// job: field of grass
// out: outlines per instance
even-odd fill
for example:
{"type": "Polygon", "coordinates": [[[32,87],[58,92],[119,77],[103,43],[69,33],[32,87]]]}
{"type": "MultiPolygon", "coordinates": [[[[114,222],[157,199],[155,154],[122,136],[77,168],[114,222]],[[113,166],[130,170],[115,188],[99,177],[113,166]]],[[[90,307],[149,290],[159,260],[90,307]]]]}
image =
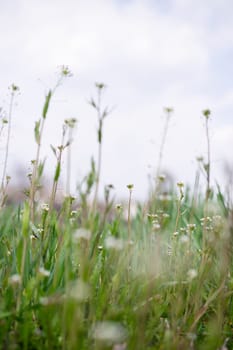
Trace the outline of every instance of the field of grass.
{"type": "Polygon", "coordinates": [[[6,151],[0,195],[0,349],[22,349],[125,350],[162,349],[166,350],[209,349],[224,350],[233,349],[233,273],[232,250],[233,224],[231,204],[221,191],[221,186],[211,186],[210,143],[208,133],[209,110],[202,111],[206,125],[207,160],[199,159],[199,170],[194,188],[188,188],[180,182],[168,193],[163,192],[164,177],[160,174],[163,152],[171,109],[166,109],[167,116],[160,151],[160,159],[154,187],[146,203],[138,203],[134,212],[132,200],[134,185],[128,184],[129,200],[119,205],[113,201],[111,186],[105,187],[104,202],[99,200],[103,127],[110,110],[101,108],[101,95],[104,85],[96,83],[97,99],[89,102],[96,111],[99,124],[98,133],[98,159],[91,162],[91,169],[78,188],[76,199],[69,195],[69,163],[67,169],[66,195],[60,205],[56,205],[56,194],[61,168],[61,160],[64,152],[68,152],[75,120],[65,120],[63,130],[63,138],[60,146],[52,149],[57,161],[52,187],[45,204],[38,196],[45,166],[40,159],[40,150],[50,102],[56,89],[63,79],[70,75],[68,67],[63,67],[56,87],[48,92],[42,111],[41,119],[36,122],[34,131],[37,150],[29,180],[29,186],[25,193],[25,201],[18,206],[6,204],[9,179],[6,175],[11,127],[11,120],[17,86],[12,85],[11,92],[10,110],[2,125],[7,129],[6,151]],[[203,172],[207,187],[201,192],[197,182],[203,172]]]}

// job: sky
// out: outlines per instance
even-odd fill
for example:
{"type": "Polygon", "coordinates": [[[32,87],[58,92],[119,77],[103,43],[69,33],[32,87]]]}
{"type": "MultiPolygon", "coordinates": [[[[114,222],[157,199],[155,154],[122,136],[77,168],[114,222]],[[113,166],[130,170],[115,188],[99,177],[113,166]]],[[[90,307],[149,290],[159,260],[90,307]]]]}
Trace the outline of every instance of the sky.
{"type": "MultiPolygon", "coordinates": [[[[54,172],[55,160],[49,145],[59,146],[63,119],[78,118],[78,124],[72,146],[72,190],[89,169],[91,156],[97,156],[97,140],[96,136],[97,120],[95,112],[88,103],[91,97],[96,97],[95,82],[103,82],[107,85],[102,100],[103,104],[114,110],[105,121],[103,141],[103,161],[101,184],[114,184],[118,196],[128,196],[126,184],[133,183],[135,198],[145,198],[148,193],[148,177],[153,178],[156,171],[165,118],[164,107],[174,107],[167,137],[162,164],[162,171],[171,173],[175,181],[193,182],[197,166],[196,157],[201,155],[206,157],[206,140],[202,110],[209,108],[211,112],[210,129],[212,176],[212,184],[223,181],[225,166],[233,167],[232,151],[233,145],[233,20],[233,2],[229,0],[139,0],[0,0],[0,41],[1,45],[0,66],[0,105],[7,113],[9,106],[9,86],[13,83],[20,87],[20,93],[17,97],[13,112],[13,123],[8,170],[12,177],[12,184],[22,180],[22,174],[15,169],[24,168],[26,173],[30,171],[30,160],[35,158],[36,147],[33,134],[34,122],[40,118],[46,92],[56,84],[59,65],[68,65],[73,75],[60,86],[53,97],[46,123],[43,141],[42,158],[46,158],[46,172],[49,178],[54,172]]],[[[3,160],[5,146],[4,135],[0,143],[0,152],[3,160]]],[[[63,179],[64,184],[66,158],[64,154],[63,179]]]]}

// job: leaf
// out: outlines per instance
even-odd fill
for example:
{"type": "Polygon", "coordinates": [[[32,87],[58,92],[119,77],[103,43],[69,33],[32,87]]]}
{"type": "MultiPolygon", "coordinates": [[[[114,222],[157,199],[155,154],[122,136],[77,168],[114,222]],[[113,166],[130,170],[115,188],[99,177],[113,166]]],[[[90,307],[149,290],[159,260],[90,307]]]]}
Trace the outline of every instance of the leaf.
{"type": "Polygon", "coordinates": [[[40,120],[35,122],[34,133],[35,139],[37,144],[39,144],[40,140],[40,120]]]}
{"type": "Polygon", "coordinates": [[[38,168],[38,178],[40,178],[42,176],[44,168],[45,163],[45,159],[39,163],[38,168]]]}
{"type": "Polygon", "coordinates": [[[60,162],[58,162],[55,173],[54,180],[56,182],[57,182],[60,176],[60,172],[61,166],[60,162]]]}
{"type": "Polygon", "coordinates": [[[30,214],[30,208],[28,202],[25,202],[24,207],[22,221],[22,231],[23,237],[27,238],[29,233],[30,214]]]}
{"type": "Polygon", "coordinates": [[[44,119],[46,118],[50,102],[52,96],[52,92],[50,89],[46,97],[43,109],[42,115],[44,119]]]}
{"type": "Polygon", "coordinates": [[[93,98],[91,98],[89,102],[89,103],[92,107],[96,109],[97,107],[97,106],[93,98]]]}
{"type": "Polygon", "coordinates": [[[50,145],[51,148],[56,158],[57,158],[57,153],[56,148],[52,145],[50,145]]]}

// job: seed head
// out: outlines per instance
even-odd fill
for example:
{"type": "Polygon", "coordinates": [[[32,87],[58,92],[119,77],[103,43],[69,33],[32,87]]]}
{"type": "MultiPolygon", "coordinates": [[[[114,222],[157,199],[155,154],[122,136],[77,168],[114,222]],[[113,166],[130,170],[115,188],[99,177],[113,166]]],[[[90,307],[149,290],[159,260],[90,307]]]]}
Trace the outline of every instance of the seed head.
{"type": "Polygon", "coordinates": [[[160,182],[164,182],[166,178],[166,175],[162,174],[161,173],[158,177],[158,179],[160,182]]]}
{"type": "Polygon", "coordinates": [[[64,121],[65,125],[66,125],[70,128],[74,128],[77,122],[77,119],[75,118],[69,118],[71,119],[67,119],[64,121]]]}
{"type": "Polygon", "coordinates": [[[72,74],[68,66],[64,65],[63,65],[59,68],[61,68],[61,75],[64,77],[71,77],[72,75],[72,74]]]}
{"type": "Polygon", "coordinates": [[[206,109],[202,111],[203,116],[207,119],[209,119],[211,112],[209,109],[206,109]]]}
{"type": "Polygon", "coordinates": [[[46,203],[42,203],[41,206],[42,211],[48,212],[49,210],[49,205],[46,203]]]}
{"type": "Polygon", "coordinates": [[[10,87],[11,92],[14,93],[18,91],[19,91],[19,87],[14,84],[13,83],[10,87]]]}
{"type": "Polygon", "coordinates": [[[100,90],[104,89],[106,86],[104,83],[97,83],[96,81],[95,85],[97,89],[98,88],[100,90]]]}
{"type": "Polygon", "coordinates": [[[164,110],[166,113],[171,113],[175,110],[171,107],[165,107],[164,110]]]}
{"type": "Polygon", "coordinates": [[[122,209],[122,204],[119,203],[115,205],[115,207],[117,211],[121,211],[122,209]]]}
{"type": "Polygon", "coordinates": [[[182,182],[177,182],[177,188],[178,186],[181,190],[184,186],[184,183],[182,182]]]}

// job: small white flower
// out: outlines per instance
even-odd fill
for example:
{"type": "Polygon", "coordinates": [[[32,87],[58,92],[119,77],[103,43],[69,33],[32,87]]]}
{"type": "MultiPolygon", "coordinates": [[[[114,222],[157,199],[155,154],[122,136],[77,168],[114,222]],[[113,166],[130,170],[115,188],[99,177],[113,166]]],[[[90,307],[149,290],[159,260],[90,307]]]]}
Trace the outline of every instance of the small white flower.
{"type": "Polygon", "coordinates": [[[80,228],[78,229],[77,229],[73,235],[73,239],[76,241],[77,241],[81,240],[79,239],[90,240],[91,236],[92,235],[90,231],[84,228],[80,228]]]}
{"type": "Polygon", "coordinates": [[[108,249],[122,250],[124,247],[124,241],[122,239],[113,237],[114,236],[110,236],[105,239],[105,247],[108,249]]]}
{"type": "Polygon", "coordinates": [[[191,280],[192,280],[197,277],[198,273],[197,270],[193,269],[190,269],[187,273],[188,279],[191,280]]]}
{"type": "Polygon", "coordinates": [[[13,274],[13,275],[9,277],[9,284],[14,285],[22,284],[21,283],[21,276],[18,274],[13,274]]]}
{"type": "Polygon", "coordinates": [[[182,235],[180,238],[180,242],[183,243],[188,243],[189,241],[189,237],[186,235],[182,235]]]}
{"type": "Polygon", "coordinates": [[[164,182],[166,178],[166,175],[162,174],[161,173],[158,177],[158,180],[162,182],[164,182]]]}
{"type": "Polygon", "coordinates": [[[40,276],[45,277],[49,277],[50,275],[50,271],[45,269],[44,267],[40,267],[38,271],[40,276]]]}
{"type": "Polygon", "coordinates": [[[123,207],[122,204],[119,203],[115,205],[115,208],[117,211],[121,211],[123,207]]]}
{"type": "Polygon", "coordinates": [[[194,231],[196,227],[196,224],[187,224],[187,229],[190,231],[194,231]]]}
{"type": "Polygon", "coordinates": [[[41,209],[44,211],[49,211],[49,205],[46,203],[42,203],[41,205],[41,209]]]}
{"type": "Polygon", "coordinates": [[[180,232],[177,231],[173,232],[173,236],[175,236],[175,237],[179,235],[179,233],[180,232]]]}
{"type": "Polygon", "coordinates": [[[49,304],[50,302],[48,297],[41,297],[39,300],[40,304],[44,306],[50,305],[49,304]]]}
{"type": "Polygon", "coordinates": [[[157,220],[155,220],[151,223],[153,224],[153,229],[156,231],[160,230],[161,226],[157,220]]]}
{"type": "Polygon", "coordinates": [[[72,283],[69,289],[68,296],[69,297],[76,300],[80,302],[83,301],[85,301],[89,296],[90,298],[90,288],[88,284],[79,279],[74,283],[72,283]]]}
{"type": "Polygon", "coordinates": [[[110,344],[118,343],[123,341],[126,339],[127,335],[126,329],[119,323],[111,321],[104,321],[102,322],[97,322],[93,327],[91,333],[93,338],[100,341],[104,341],[110,344]]]}

